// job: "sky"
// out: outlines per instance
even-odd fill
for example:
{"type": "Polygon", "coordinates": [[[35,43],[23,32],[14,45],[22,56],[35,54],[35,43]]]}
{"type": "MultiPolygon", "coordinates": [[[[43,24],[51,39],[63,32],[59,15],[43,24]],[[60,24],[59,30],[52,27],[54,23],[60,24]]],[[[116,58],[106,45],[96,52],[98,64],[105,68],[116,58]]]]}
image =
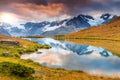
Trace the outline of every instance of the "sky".
{"type": "Polygon", "coordinates": [[[3,19],[4,17],[4,22],[7,19],[6,16],[7,13],[7,17],[12,18],[16,21],[36,21],[40,22],[38,21],[50,20],[48,21],[55,20],[59,20],[68,18],[79,15],[80,14],[86,14],[91,15],[95,17],[97,17],[101,15],[101,14],[108,13],[118,15],[120,15],[120,9],[119,11],[120,5],[120,0],[0,0],[0,17],[1,15],[3,19]]]}

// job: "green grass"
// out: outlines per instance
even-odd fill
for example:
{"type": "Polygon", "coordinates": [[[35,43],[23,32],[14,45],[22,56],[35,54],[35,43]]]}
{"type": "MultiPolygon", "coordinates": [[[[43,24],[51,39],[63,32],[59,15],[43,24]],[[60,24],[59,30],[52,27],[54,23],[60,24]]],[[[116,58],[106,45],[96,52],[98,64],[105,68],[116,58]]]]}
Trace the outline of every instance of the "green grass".
{"type": "Polygon", "coordinates": [[[3,56],[5,56],[2,54],[7,53],[14,57],[20,57],[21,54],[27,53],[31,53],[37,51],[39,49],[44,49],[42,48],[47,49],[51,48],[51,47],[47,45],[35,44],[32,43],[33,45],[25,47],[21,45],[10,45],[4,44],[0,44],[0,55],[3,56]]]}
{"type": "MultiPolygon", "coordinates": [[[[28,80],[30,79],[30,80],[34,79],[35,80],[119,80],[119,78],[112,78],[114,79],[106,77],[101,78],[100,76],[96,76],[92,75],[94,76],[88,74],[81,71],[71,70],[59,69],[59,68],[57,69],[45,67],[37,63],[33,62],[30,60],[22,60],[18,58],[8,57],[0,57],[0,63],[8,62],[11,63],[17,64],[28,67],[33,68],[35,71],[34,75],[33,73],[31,79],[29,77],[28,80]]],[[[0,78],[1,76],[3,77],[2,80],[27,80],[27,78],[19,76],[15,74],[7,74],[9,73],[5,74],[3,73],[1,74],[0,72],[0,78]]]]}
{"type": "Polygon", "coordinates": [[[35,73],[35,70],[33,68],[22,65],[17,63],[7,62],[1,62],[0,65],[0,73],[6,74],[9,75],[15,75],[19,77],[30,78],[33,76],[31,75],[35,73]]]}

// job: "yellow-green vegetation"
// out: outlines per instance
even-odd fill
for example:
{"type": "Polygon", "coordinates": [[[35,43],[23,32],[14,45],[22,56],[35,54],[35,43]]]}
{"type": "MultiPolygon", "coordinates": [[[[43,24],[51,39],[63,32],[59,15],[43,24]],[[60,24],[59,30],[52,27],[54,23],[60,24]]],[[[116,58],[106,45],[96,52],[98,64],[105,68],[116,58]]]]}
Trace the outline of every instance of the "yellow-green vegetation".
{"type": "Polygon", "coordinates": [[[23,65],[17,63],[7,62],[1,62],[0,65],[0,73],[3,73],[9,75],[14,75],[19,77],[32,78],[32,74],[36,73],[35,72],[35,70],[33,68],[27,67],[23,65]]]}
{"type": "MultiPolygon", "coordinates": [[[[0,73],[0,79],[3,80],[119,80],[119,78],[110,78],[97,76],[93,76],[83,72],[79,71],[70,70],[58,69],[60,68],[56,69],[50,68],[42,66],[38,63],[33,62],[30,60],[21,60],[18,58],[4,57],[0,57],[0,63],[7,63],[5,62],[9,63],[8,62],[17,65],[15,64],[20,65],[25,67],[26,66],[27,68],[31,68],[35,70],[35,73],[29,74],[32,76],[30,77],[23,77],[13,74],[4,74],[4,72],[2,73],[0,73]]],[[[22,70],[24,70],[23,68],[22,70]]]]}
{"type": "Polygon", "coordinates": [[[7,40],[9,39],[10,40],[19,42],[19,45],[4,44],[0,44],[0,52],[3,53],[4,51],[4,54],[1,54],[5,56],[0,56],[0,79],[3,80],[120,80],[117,78],[112,78],[96,76],[90,75],[81,71],[68,70],[57,68],[59,69],[56,69],[45,67],[41,65],[38,63],[34,62],[30,60],[22,60],[18,57],[12,57],[10,56],[14,56],[14,55],[19,53],[19,55],[23,54],[24,50],[24,48],[26,52],[30,52],[36,50],[38,48],[51,48],[47,45],[41,45],[35,42],[24,40],[23,40],[19,38],[13,38],[2,35],[0,35],[0,39],[3,40],[1,39],[7,40]]]}
{"type": "Polygon", "coordinates": [[[101,26],[91,27],[91,28],[76,32],[66,35],[60,37],[63,39],[65,39],[69,41],[77,43],[84,44],[92,45],[105,48],[106,49],[119,56],[120,56],[120,17],[117,18],[106,24],[101,26]]]}
{"type": "Polygon", "coordinates": [[[19,38],[45,38],[45,36],[36,35],[34,36],[22,36],[19,38]]]}
{"type": "Polygon", "coordinates": [[[36,42],[25,40],[23,40],[19,38],[13,38],[1,35],[0,36],[0,40],[7,41],[4,43],[0,43],[0,56],[16,57],[20,57],[20,55],[24,53],[29,53],[37,51],[39,49],[44,49],[42,48],[46,49],[49,49],[50,47],[51,46],[39,44],[36,42]],[[14,42],[15,43],[15,42],[19,44],[13,44],[12,42],[14,42]],[[11,42],[11,45],[10,43],[11,42]]]}

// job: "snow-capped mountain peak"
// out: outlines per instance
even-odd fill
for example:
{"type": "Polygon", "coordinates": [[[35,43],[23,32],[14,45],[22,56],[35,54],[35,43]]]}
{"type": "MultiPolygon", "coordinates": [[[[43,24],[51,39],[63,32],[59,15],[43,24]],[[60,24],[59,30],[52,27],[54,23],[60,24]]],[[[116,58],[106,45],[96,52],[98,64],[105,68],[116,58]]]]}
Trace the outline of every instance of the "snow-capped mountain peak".
{"type": "Polygon", "coordinates": [[[24,24],[15,26],[9,24],[3,23],[2,26],[10,35],[15,36],[21,36],[25,35],[23,36],[30,35],[37,35],[50,36],[63,34],[67,34],[73,32],[74,32],[87,28],[94,26],[101,25],[106,23],[117,17],[117,16],[106,13],[107,14],[104,14],[98,18],[95,18],[89,15],[85,15],[81,14],[75,17],[59,21],[51,21],[53,22],[45,21],[37,23],[29,22],[28,22],[24,24]]]}
{"type": "Polygon", "coordinates": [[[65,26],[66,22],[66,21],[62,22],[57,22],[56,21],[57,25],[51,26],[52,25],[47,25],[43,28],[43,32],[50,31],[52,31],[59,28],[63,26],[65,26]]]}

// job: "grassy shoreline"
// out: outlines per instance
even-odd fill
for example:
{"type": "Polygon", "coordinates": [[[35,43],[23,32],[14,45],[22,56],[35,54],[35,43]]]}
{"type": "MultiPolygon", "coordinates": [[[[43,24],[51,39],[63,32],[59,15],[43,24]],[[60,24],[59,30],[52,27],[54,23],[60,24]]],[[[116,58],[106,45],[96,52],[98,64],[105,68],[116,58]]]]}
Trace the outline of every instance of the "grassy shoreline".
{"type": "MultiPolygon", "coordinates": [[[[48,68],[48,67],[43,66],[38,63],[34,62],[30,60],[23,60],[18,57],[0,56],[0,69],[4,69],[5,72],[9,72],[9,68],[12,68],[13,70],[12,71],[10,70],[10,72],[14,72],[20,75],[21,74],[21,70],[23,72],[27,70],[24,70],[24,66],[25,68],[29,68],[29,67],[35,70],[35,73],[34,74],[31,74],[31,76],[30,77],[21,77],[21,76],[19,76],[12,73],[10,74],[10,73],[4,73],[4,72],[0,72],[0,78],[1,80],[119,80],[119,78],[109,78],[109,77],[101,77],[101,76],[97,76],[97,75],[91,75],[81,71],[77,71],[77,70],[65,70],[65,69],[60,69],[59,67],[58,69],[54,69],[54,68],[48,68]],[[7,65],[8,67],[7,69],[6,68],[4,69],[4,67],[1,67],[1,65],[3,65],[3,63],[6,63],[6,64],[4,64],[4,65],[7,65]],[[17,68],[18,70],[16,71],[16,70],[14,70],[14,67],[15,67],[15,69],[16,69],[16,67],[21,66],[21,68],[20,69],[19,68],[17,68]],[[5,70],[8,70],[8,71],[5,70]],[[20,73],[19,70],[20,70],[20,73]],[[10,63],[8,64],[8,63],[10,63]]],[[[17,46],[17,45],[5,45],[3,46],[3,44],[0,46],[0,51],[5,51],[6,50],[6,51],[9,51],[10,50],[10,51],[13,51],[13,54],[14,52],[19,51],[18,49],[20,49],[20,51],[22,50],[20,48],[26,48],[26,49],[29,48],[28,52],[31,52],[35,50],[36,51],[36,49],[38,49],[38,48],[51,48],[48,45],[41,45],[37,43],[32,41],[24,40],[19,38],[11,38],[11,37],[2,36],[2,37],[0,36],[0,39],[10,39],[10,40],[18,41],[20,43],[20,46],[17,46]],[[35,46],[37,46],[36,48],[35,46]],[[15,48],[18,47],[18,48],[15,48]],[[41,47],[42,46],[42,47],[41,47]],[[46,47],[47,46],[47,47],[46,47]],[[4,48],[4,49],[3,49],[4,48]],[[30,50],[30,51],[29,51],[30,50]]],[[[29,69],[28,70],[27,73],[29,72],[29,69]]],[[[21,53],[21,52],[20,53],[21,53]]],[[[20,55],[21,55],[21,54],[20,55]]]]}

